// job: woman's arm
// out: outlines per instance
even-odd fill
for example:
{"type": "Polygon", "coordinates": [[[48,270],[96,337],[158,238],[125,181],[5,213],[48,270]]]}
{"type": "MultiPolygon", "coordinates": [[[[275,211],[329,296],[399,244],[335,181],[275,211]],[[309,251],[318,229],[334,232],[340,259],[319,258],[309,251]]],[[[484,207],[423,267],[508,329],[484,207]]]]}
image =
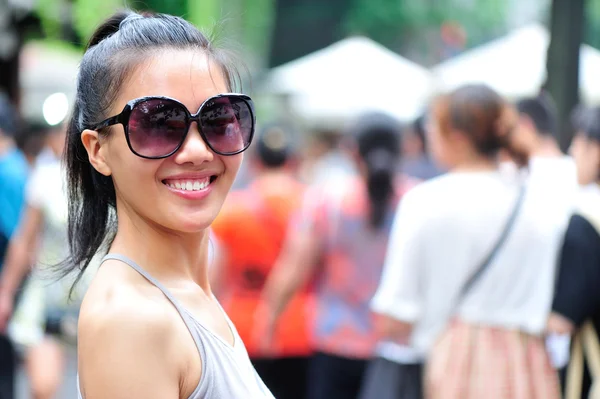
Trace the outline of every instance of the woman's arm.
{"type": "Polygon", "coordinates": [[[283,311],[294,294],[306,284],[314,274],[316,268],[320,259],[320,245],[318,235],[314,234],[312,230],[308,229],[304,229],[299,231],[293,232],[287,240],[283,250],[278,259],[266,283],[263,297],[271,310],[273,318],[278,318],[283,311]]]}
{"type": "Polygon", "coordinates": [[[14,297],[25,276],[34,262],[36,253],[38,236],[42,228],[43,220],[43,215],[41,209],[30,206],[27,206],[22,217],[20,226],[14,236],[11,238],[0,278],[0,332],[4,331],[12,313],[14,297]]]}
{"type": "Polygon", "coordinates": [[[381,337],[401,342],[407,342],[412,332],[412,324],[420,317],[421,309],[422,268],[426,267],[422,258],[422,237],[423,215],[419,212],[420,206],[426,206],[417,199],[413,200],[416,188],[403,198],[398,209],[389,238],[385,263],[379,286],[371,304],[372,309],[376,316],[376,327],[381,337]]]}
{"type": "Polygon", "coordinates": [[[302,227],[298,229],[290,229],[285,245],[268,278],[263,291],[262,300],[255,314],[255,339],[264,352],[268,353],[272,349],[273,337],[278,320],[295,293],[307,284],[315,272],[320,260],[321,248],[319,237],[312,228],[302,227]]]}

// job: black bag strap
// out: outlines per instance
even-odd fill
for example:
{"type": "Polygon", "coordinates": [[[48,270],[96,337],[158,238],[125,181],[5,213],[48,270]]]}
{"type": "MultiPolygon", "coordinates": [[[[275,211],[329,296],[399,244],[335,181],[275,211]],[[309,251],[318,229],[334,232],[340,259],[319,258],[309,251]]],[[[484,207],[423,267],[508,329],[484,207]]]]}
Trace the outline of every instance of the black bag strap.
{"type": "Polygon", "coordinates": [[[514,225],[524,200],[526,189],[526,185],[522,184],[516,201],[509,217],[503,229],[501,234],[492,249],[473,273],[463,286],[458,296],[458,302],[460,302],[468,293],[488,268],[506,241],[514,225]]]}

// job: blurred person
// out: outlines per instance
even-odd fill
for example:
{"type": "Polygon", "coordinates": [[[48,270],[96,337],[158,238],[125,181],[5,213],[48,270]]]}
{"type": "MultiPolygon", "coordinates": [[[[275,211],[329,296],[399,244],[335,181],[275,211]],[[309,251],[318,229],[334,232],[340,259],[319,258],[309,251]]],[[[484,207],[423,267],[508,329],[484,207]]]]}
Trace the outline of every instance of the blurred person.
{"type": "MultiPolygon", "coordinates": [[[[16,145],[17,128],[16,111],[9,99],[4,93],[0,93],[0,272],[4,266],[4,261],[9,241],[12,237],[16,229],[24,207],[24,194],[28,172],[28,166],[27,159],[23,153],[16,145]]],[[[15,351],[12,343],[6,335],[4,330],[0,328],[0,399],[14,399],[14,385],[16,361],[15,351]]],[[[0,312],[9,306],[0,299],[0,312]]]]}
{"type": "Polygon", "coordinates": [[[262,338],[264,350],[268,350],[275,330],[282,321],[281,316],[293,295],[314,279],[315,288],[316,316],[312,335],[316,353],[310,363],[307,399],[356,398],[360,390],[367,362],[373,355],[377,339],[368,305],[379,281],[393,212],[408,183],[403,179],[396,179],[396,172],[400,158],[399,127],[397,121],[383,114],[369,114],[360,117],[352,127],[354,167],[359,172],[354,178],[341,180],[336,191],[326,187],[311,187],[307,192],[302,210],[290,229],[284,249],[266,285],[262,307],[257,313],[257,335],[262,338]]]}
{"type": "Polygon", "coordinates": [[[527,141],[530,146],[535,147],[538,152],[543,153],[547,156],[563,156],[557,140],[558,130],[558,117],[556,107],[550,95],[543,93],[536,97],[522,99],[516,103],[516,107],[519,113],[519,117],[516,134],[521,135],[520,140],[527,141]]]}
{"type": "Polygon", "coordinates": [[[444,172],[437,166],[430,156],[425,131],[425,116],[421,116],[408,126],[403,129],[402,136],[402,146],[403,152],[400,170],[407,175],[420,180],[427,180],[438,176],[444,172]]]}
{"type": "Polygon", "coordinates": [[[79,318],[78,335],[78,396],[85,399],[114,398],[174,399],[179,398],[236,398],[269,399],[274,398],[256,373],[238,333],[212,293],[208,273],[209,230],[229,191],[254,133],[255,120],[254,107],[250,97],[235,92],[237,65],[194,26],[182,18],[169,15],[121,11],[105,20],[93,34],[80,65],[74,109],[68,127],[65,155],[69,192],[69,258],[61,265],[66,276],[75,271],[80,278],[99,250],[109,250],[85,295],[79,318]]]}
{"type": "Polygon", "coordinates": [[[67,256],[67,196],[63,189],[64,177],[60,162],[65,140],[65,130],[63,125],[47,131],[45,143],[52,156],[52,161],[36,162],[29,179],[25,193],[26,208],[20,221],[18,230],[11,239],[0,278],[0,300],[5,304],[0,315],[0,328],[5,329],[13,307],[15,311],[7,331],[23,353],[33,399],[50,399],[55,397],[63,378],[64,353],[61,346],[56,339],[47,334],[52,324],[60,325],[66,311],[71,305],[67,305],[68,282],[47,282],[48,266],[58,263],[67,256]],[[26,273],[32,264],[37,265],[23,288],[21,301],[15,308],[12,302],[26,273]]]}
{"type": "Polygon", "coordinates": [[[280,399],[294,398],[302,399],[306,397],[306,376],[308,360],[312,352],[309,336],[313,309],[311,305],[311,296],[308,290],[301,291],[292,299],[281,320],[273,339],[274,350],[266,355],[261,352],[253,334],[254,316],[260,301],[265,282],[281,250],[291,218],[299,209],[304,187],[294,176],[293,166],[295,153],[290,135],[281,124],[268,125],[257,138],[251,157],[250,171],[254,177],[246,190],[231,192],[211,229],[218,243],[218,255],[212,268],[212,288],[236,326],[257,371],[274,396],[280,399]]]}
{"type": "MultiPolygon", "coordinates": [[[[562,165],[561,175],[571,174],[571,181],[561,180],[564,185],[558,193],[552,186],[551,190],[554,194],[562,197],[564,207],[554,209],[554,213],[564,213],[568,219],[572,214],[575,206],[575,200],[577,193],[577,168],[573,159],[562,152],[557,141],[558,131],[558,113],[552,97],[546,92],[542,92],[536,97],[522,99],[515,104],[519,113],[519,121],[515,134],[519,136],[519,140],[523,141],[536,150],[538,154],[545,156],[548,161],[553,160],[557,162],[550,162],[551,167],[562,165]]],[[[549,351],[553,365],[558,369],[563,367],[568,358],[569,346],[569,335],[562,335],[550,334],[546,339],[547,350],[549,351]]],[[[553,252],[561,250],[558,242],[559,249],[549,246],[548,250],[553,252]]],[[[554,177],[549,173],[546,177],[549,183],[554,177]]]]}
{"type": "Polygon", "coordinates": [[[563,209],[568,201],[559,193],[570,185],[574,169],[568,174],[562,160],[552,159],[517,132],[517,112],[504,100],[486,85],[468,85],[441,97],[434,102],[428,131],[434,156],[450,170],[447,174],[421,184],[406,195],[399,208],[389,241],[389,247],[381,283],[371,305],[381,317],[381,331],[390,338],[410,343],[428,358],[425,374],[425,396],[430,399],[445,398],[529,398],[550,399],[560,397],[558,379],[545,349],[543,338],[552,298],[558,249],[568,218],[563,209]],[[528,173],[507,173],[499,170],[498,153],[503,148],[527,165],[528,173]]]}
{"type": "Polygon", "coordinates": [[[18,135],[17,136],[15,141],[17,146],[24,154],[30,166],[33,166],[36,162],[40,154],[45,152],[46,145],[46,136],[49,129],[46,125],[30,124],[23,129],[23,133],[18,135]]]}
{"type": "MultiPolygon", "coordinates": [[[[595,348],[590,347],[582,348],[583,332],[587,328],[586,334],[597,335],[600,330],[600,256],[600,108],[594,108],[582,108],[574,116],[574,125],[576,133],[570,148],[570,152],[576,161],[580,190],[576,204],[575,213],[570,220],[562,247],[559,272],[553,306],[553,313],[548,322],[549,332],[557,334],[572,334],[577,331],[571,350],[570,366],[561,373],[565,383],[566,399],[583,399],[589,397],[592,383],[598,384],[600,375],[590,375],[590,360],[595,348]]],[[[594,355],[600,358],[600,350],[594,355]]]]}
{"type": "Polygon", "coordinates": [[[332,184],[336,185],[345,178],[352,176],[355,171],[354,166],[345,149],[344,142],[345,141],[340,132],[332,130],[319,130],[309,135],[304,153],[304,161],[300,167],[299,173],[301,180],[310,185],[323,185],[332,184]]]}

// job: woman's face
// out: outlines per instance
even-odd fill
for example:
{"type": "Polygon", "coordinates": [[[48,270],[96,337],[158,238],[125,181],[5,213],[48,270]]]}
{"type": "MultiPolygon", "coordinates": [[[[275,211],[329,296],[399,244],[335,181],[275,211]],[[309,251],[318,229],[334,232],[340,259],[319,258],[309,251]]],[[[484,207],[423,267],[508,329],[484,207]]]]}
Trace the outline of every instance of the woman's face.
{"type": "Polygon", "coordinates": [[[583,133],[577,133],[574,138],[570,148],[570,152],[574,159],[577,167],[579,184],[582,185],[586,185],[600,181],[600,143],[590,140],[583,133]]]}
{"type": "MultiPolygon", "coordinates": [[[[184,233],[195,233],[207,228],[216,217],[231,187],[243,159],[243,155],[223,156],[213,153],[200,136],[196,122],[191,125],[183,146],[173,155],[167,158],[155,160],[141,158],[133,154],[128,147],[122,125],[112,126],[110,134],[105,138],[100,138],[100,153],[114,182],[118,208],[124,207],[129,215],[133,213],[147,221],[169,231],[184,233]],[[195,191],[187,191],[174,188],[179,184],[197,188],[209,181],[208,187],[195,191]]],[[[120,113],[128,101],[145,96],[166,96],[179,100],[193,114],[197,112],[201,104],[208,98],[229,91],[220,69],[211,63],[206,56],[196,51],[182,50],[166,50],[160,52],[135,69],[128,80],[123,84],[121,92],[109,113],[110,116],[120,113]]]]}

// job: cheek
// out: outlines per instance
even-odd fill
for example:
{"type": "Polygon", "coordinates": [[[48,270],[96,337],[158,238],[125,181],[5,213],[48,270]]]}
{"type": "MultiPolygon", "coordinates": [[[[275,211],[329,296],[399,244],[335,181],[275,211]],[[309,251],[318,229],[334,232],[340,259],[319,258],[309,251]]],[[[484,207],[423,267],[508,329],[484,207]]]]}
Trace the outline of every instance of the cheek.
{"type": "Polygon", "coordinates": [[[227,179],[233,181],[235,178],[241,166],[243,159],[243,153],[232,156],[222,156],[221,158],[223,163],[225,167],[225,175],[227,179]]]}
{"type": "Polygon", "coordinates": [[[151,200],[153,198],[157,198],[154,192],[156,189],[156,172],[162,161],[160,160],[148,160],[135,156],[129,149],[124,139],[121,141],[116,136],[111,144],[110,154],[107,160],[113,172],[112,174],[117,194],[133,205],[151,200]],[[145,195],[138,195],[141,193],[145,193],[145,195]]]}

